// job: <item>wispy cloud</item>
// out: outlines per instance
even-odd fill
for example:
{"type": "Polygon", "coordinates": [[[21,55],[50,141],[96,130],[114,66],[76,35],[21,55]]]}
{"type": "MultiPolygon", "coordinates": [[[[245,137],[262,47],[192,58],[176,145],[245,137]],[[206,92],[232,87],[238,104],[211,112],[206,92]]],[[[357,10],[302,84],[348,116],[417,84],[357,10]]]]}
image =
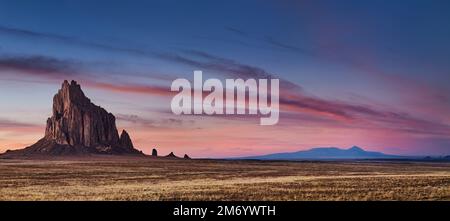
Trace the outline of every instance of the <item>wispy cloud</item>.
{"type": "Polygon", "coordinates": [[[250,41],[256,41],[261,43],[262,47],[266,47],[268,48],[272,47],[280,49],[285,50],[303,55],[310,56],[317,56],[317,54],[312,49],[295,45],[281,41],[271,36],[267,35],[265,37],[255,36],[252,35],[245,31],[241,29],[235,28],[236,27],[225,26],[225,30],[226,30],[241,37],[250,41]]]}
{"type": "Polygon", "coordinates": [[[85,82],[86,86],[99,89],[116,92],[125,93],[145,94],[150,95],[166,96],[170,96],[175,95],[175,94],[176,93],[171,91],[169,86],[165,87],[159,86],[155,86],[136,84],[123,84],[117,83],[99,82],[87,80],[85,82]]]}
{"type": "Polygon", "coordinates": [[[288,50],[294,52],[302,54],[303,55],[314,56],[318,55],[312,50],[308,49],[282,42],[272,37],[268,36],[265,37],[265,42],[272,46],[279,48],[288,50]]]}
{"type": "MultiPolygon", "coordinates": [[[[124,93],[133,93],[153,95],[164,96],[169,96],[175,93],[171,92],[169,86],[164,87],[153,85],[118,83],[110,83],[106,80],[102,80],[91,76],[95,75],[83,68],[90,65],[79,61],[69,60],[40,55],[38,56],[0,56],[0,72],[6,72],[11,71],[15,73],[29,77],[39,77],[39,80],[22,79],[24,81],[38,83],[47,83],[58,82],[64,79],[75,79],[83,82],[88,87],[109,91],[124,93]]],[[[163,78],[158,76],[154,78],[167,80],[167,77],[163,78]]]]}
{"type": "MultiPolygon", "coordinates": [[[[263,79],[280,78],[259,67],[241,63],[237,61],[230,59],[217,56],[203,51],[195,50],[183,50],[182,53],[160,53],[158,58],[168,61],[174,62],[180,64],[188,65],[194,68],[205,70],[209,70],[218,72],[222,74],[236,78],[241,78],[246,79],[250,78],[259,79],[263,79]]],[[[280,79],[282,89],[291,91],[294,90],[302,90],[302,87],[296,84],[286,80],[280,79]]]]}
{"type": "Polygon", "coordinates": [[[38,75],[43,77],[70,76],[78,74],[79,70],[80,63],[70,60],[66,60],[45,56],[0,56],[0,71],[17,71],[22,73],[29,74],[38,75]]]}
{"type": "Polygon", "coordinates": [[[166,127],[179,127],[183,126],[184,122],[182,119],[178,119],[169,117],[152,119],[144,118],[137,115],[131,114],[133,115],[127,114],[117,114],[116,116],[116,120],[130,123],[136,126],[148,127],[153,128],[153,127],[157,128],[166,127]]]}
{"type": "Polygon", "coordinates": [[[94,49],[110,52],[120,53],[124,53],[130,55],[143,57],[154,58],[155,53],[137,48],[125,47],[116,46],[102,43],[93,41],[90,41],[74,37],[45,32],[41,32],[23,29],[10,27],[0,26],[0,33],[14,36],[24,38],[31,38],[41,40],[50,40],[50,41],[79,46],[94,49]]]}
{"type": "Polygon", "coordinates": [[[14,136],[26,133],[33,133],[40,132],[44,130],[44,125],[40,125],[31,123],[17,121],[3,118],[0,118],[0,132],[9,134],[7,135],[10,136],[14,136]]]}
{"type": "Polygon", "coordinates": [[[0,128],[17,128],[30,127],[34,127],[38,125],[28,123],[20,122],[7,119],[0,118],[0,128]]]}
{"type": "Polygon", "coordinates": [[[233,33],[244,37],[248,37],[248,33],[240,29],[234,27],[228,26],[223,27],[226,28],[224,29],[233,33]]]}

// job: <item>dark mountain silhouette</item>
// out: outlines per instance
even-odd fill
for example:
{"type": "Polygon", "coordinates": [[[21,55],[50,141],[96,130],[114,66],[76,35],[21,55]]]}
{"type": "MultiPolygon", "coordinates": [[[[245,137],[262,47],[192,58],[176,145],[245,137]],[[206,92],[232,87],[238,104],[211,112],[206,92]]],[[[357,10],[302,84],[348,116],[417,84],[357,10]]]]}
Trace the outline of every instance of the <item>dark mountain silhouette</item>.
{"type": "Polygon", "coordinates": [[[36,143],[24,149],[5,152],[5,156],[24,156],[43,155],[58,156],[94,154],[127,155],[143,155],[143,153],[134,148],[133,144],[129,135],[124,129],[120,135],[116,129],[115,116],[104,109],[92,103],[90,99],[86,97],[78,83],[73,80],[69,85],[69,81],[64,81],[61,88],[53,99],[53,115],[48,119],[44,137],[36,143]]]}
{"type": "Polygon", "coordinates": [[[293,152],[268,154],[269,155],[254,156],[239,158],[242,159],[249,159],[272,160],[285,160],[318,159],[386,159],[403,158],[400,156],[390,155],[379,152],[366,151],[359,147],[354,146],[348,149],[343,149],[335,147],[325,147],[313,148],[309,150],[293,152]]]}

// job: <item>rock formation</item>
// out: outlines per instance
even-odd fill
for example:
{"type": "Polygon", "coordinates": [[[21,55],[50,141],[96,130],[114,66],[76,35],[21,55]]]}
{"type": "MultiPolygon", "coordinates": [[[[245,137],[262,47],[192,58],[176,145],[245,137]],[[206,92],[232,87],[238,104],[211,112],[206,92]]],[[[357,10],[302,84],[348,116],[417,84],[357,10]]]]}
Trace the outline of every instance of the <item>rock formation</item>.
{"type": "MultiPolygon", "coordinates": [[[[181,158],[177,156],[172,152],[166,156],[164,157],[166,158],[177,159],[181,159],[181,158]]],[[[183,158],[184,159],[191,159],[186,153],[183,158]]]]}
{"type": "Polygon", "coordinates": [[[178,157],[172,152],[168,155],[164,157],[169,158],[174,158],[178,159],[180,157],[178,157]]]}
{"type": "Polygon", "coordinates": [[[78,82],[72,81],[69,85],[69,81],[64,81],[61,88],[53,99],[53,110],[52,116],[48,118],[44,137],[35,144],[22,150],[10,151],[9,153],[24,155],[32,155],[36,154],[49,155],[97,154],[141,154],[143,153],[135,149],[128,133],[124,129],[119,137],[115,122],[115,118],[113,114],[109,113],[104,109],[92,103],[84,94],[78,82]]]}
{"type": "Polygon", "coordinates": [[[158,156],[157,151],[158,150],[154,149],[152,151],[152,156],[157,157],[158,156]]]}

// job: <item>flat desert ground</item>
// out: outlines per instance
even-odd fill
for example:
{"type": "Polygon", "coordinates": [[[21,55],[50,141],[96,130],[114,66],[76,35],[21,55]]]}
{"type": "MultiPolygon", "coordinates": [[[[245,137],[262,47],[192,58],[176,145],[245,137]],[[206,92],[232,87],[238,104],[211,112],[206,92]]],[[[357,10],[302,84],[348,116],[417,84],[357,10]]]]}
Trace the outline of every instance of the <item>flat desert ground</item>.
{"type": "Polygon", "coordinates": [[[450,163],[412,162],[373,162],[369,161],[313,162],[239,161],[215,160],[176,160],[157,158],[128,158],[107,157],[98,159],[46,159],[34,160],[0,159],[0,200],[450,200],[450,163]]]}

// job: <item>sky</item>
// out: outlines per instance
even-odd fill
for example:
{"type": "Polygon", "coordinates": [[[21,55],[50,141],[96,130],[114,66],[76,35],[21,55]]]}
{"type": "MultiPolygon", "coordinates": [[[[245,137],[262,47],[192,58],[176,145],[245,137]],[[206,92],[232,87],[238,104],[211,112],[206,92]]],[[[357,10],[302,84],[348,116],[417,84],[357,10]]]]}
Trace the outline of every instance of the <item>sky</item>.
{"type": "Polygon", "coordinates": [[[234,157],[303,150],[315,147],[339,147],[346,148],[356,145],[368,150],[403,155],[450,155],[450,43],[450,2],[437,0],[379,1],[290,1],[286,0],[260,1],[122,1],[108,0],[50,1],[0,0],[0,152],[25,147],[32,144],[44,135],[46,119],[51,116],[52,98],[65,79],[78,81],[89,98],[116,116],[118,129],[126,129],[132,137],[135,147],[149,154],[154,147],[162,154],[174,153],[180,155],[186,153],[193,157],[234,157]],[[202,70],[205,78],[259,78],[268,76],[280,79],[280,117],[278,125],[260,126],[258,117],[247,116],[199,115],[174,115],[170,109],[172,80],[179,78],[193,79],[193,70],[202,70]]]}

